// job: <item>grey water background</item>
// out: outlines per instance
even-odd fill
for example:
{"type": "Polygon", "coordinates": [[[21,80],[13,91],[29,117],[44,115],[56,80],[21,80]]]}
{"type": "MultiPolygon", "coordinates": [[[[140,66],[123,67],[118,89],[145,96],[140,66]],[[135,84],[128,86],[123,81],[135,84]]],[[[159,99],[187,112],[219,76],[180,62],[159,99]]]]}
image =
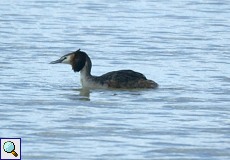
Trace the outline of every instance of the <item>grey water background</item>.
{"type": "Polygon", "coordinates": [[[0,129],[0,137],[22,137],[22,160],[54,159],[58,160],[67,159],[117,159],[196,160],[230,160],[230,155],[230,36],[230,1],[205,0],[164,0],[160,1],[140,0],[109,1],[105,0],[94,1],[54,0],[23,0],[19,1],[9,0],[0,0],[0,129]],[[49,62],[79,48],[88,53],[93,63],[92,74],[99,75],[113,70],[126,69],[131,69],[144,73],[146,77],[159,83],[160,87],[154,90],[92,90],[88,93],[81,89],[79,74],[72,71],[69,65],[50,65],[49,62]]]}

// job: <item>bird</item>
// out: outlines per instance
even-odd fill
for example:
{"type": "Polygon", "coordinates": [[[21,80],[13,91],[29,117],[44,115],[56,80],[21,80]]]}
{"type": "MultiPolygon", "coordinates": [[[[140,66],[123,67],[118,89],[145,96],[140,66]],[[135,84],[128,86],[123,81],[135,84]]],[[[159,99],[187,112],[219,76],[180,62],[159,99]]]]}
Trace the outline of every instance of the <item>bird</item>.
{"type": "Polygon", "coordinates": [[[75,72],[80,72],[80,78],[82,86],[82,88],[100,88],[122,89],[126,89],[157,88],[158,84],[152,80],[147,79],[143,74],[132,70],[124,70],[112,71],[107,73],[100,76],[96,76],[92,75],[91,74],[92,63],[90,58],[87,54],[87,53],[79,49],[75,51],[67,54],[61,57],[57,60],[50,62],[50,64],[55,64],[60,63],[69,64],[72,66],[72,70],[75,72]]]}

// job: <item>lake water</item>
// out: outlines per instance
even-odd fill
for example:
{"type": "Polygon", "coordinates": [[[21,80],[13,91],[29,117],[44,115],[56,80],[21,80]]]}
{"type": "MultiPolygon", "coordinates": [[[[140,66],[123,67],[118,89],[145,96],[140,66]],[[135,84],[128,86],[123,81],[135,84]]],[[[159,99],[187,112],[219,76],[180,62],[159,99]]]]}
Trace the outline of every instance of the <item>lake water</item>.
{"type": "Polygon", "coordinates": [[[164,0],[160,1],[146,0],[136,0],[113,1],[101,0],[97,1],[51,0],[23,0],[19,1],[9,0],[0,0],[0,47],[1,51],[0,62],[0,137],[22,137],[22,160],[54,159],[58,160],[69,159],[102,159],[173,160],[230,160],[230,29],[230,8],[229,1],[201,0],[164,0]],[[88,53],[93,63],[93,75],[99,75],[113,70],[130,69],[143,73],[148,79],[152,79],[160,85],[159,89],[141,90],[92,90],[88,93],[80,87],[79,73],[74,73],[69,65],[51,65],[47,63],[67,53],[77,50],[79,48],[88,53]]]}

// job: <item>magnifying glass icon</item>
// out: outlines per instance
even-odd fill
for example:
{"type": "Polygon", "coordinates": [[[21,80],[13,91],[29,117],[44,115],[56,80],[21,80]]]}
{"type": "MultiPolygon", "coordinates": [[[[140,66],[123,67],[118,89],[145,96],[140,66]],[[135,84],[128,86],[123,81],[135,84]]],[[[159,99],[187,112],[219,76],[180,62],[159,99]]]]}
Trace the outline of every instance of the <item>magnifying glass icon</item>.
{"type": "Polygon", "coordinates": [[[12,141],[8,141],[4,143],[3,146],[4,151],[8,153],[12,153],[16,158],[18,155],[15,151],[15,146],[13,142],[12,141]]]}

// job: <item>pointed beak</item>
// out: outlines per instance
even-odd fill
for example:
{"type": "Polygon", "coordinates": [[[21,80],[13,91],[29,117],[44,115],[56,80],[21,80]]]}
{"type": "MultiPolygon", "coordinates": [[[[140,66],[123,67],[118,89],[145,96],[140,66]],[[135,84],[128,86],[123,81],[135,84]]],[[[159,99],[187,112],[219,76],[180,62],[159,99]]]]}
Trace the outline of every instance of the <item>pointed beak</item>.
{"type": "Polygon", "coordinates": [[[58,59],[58,60],[50,62],[49,64],[53,64],[62,63],[63,59],[58,59]]]}

